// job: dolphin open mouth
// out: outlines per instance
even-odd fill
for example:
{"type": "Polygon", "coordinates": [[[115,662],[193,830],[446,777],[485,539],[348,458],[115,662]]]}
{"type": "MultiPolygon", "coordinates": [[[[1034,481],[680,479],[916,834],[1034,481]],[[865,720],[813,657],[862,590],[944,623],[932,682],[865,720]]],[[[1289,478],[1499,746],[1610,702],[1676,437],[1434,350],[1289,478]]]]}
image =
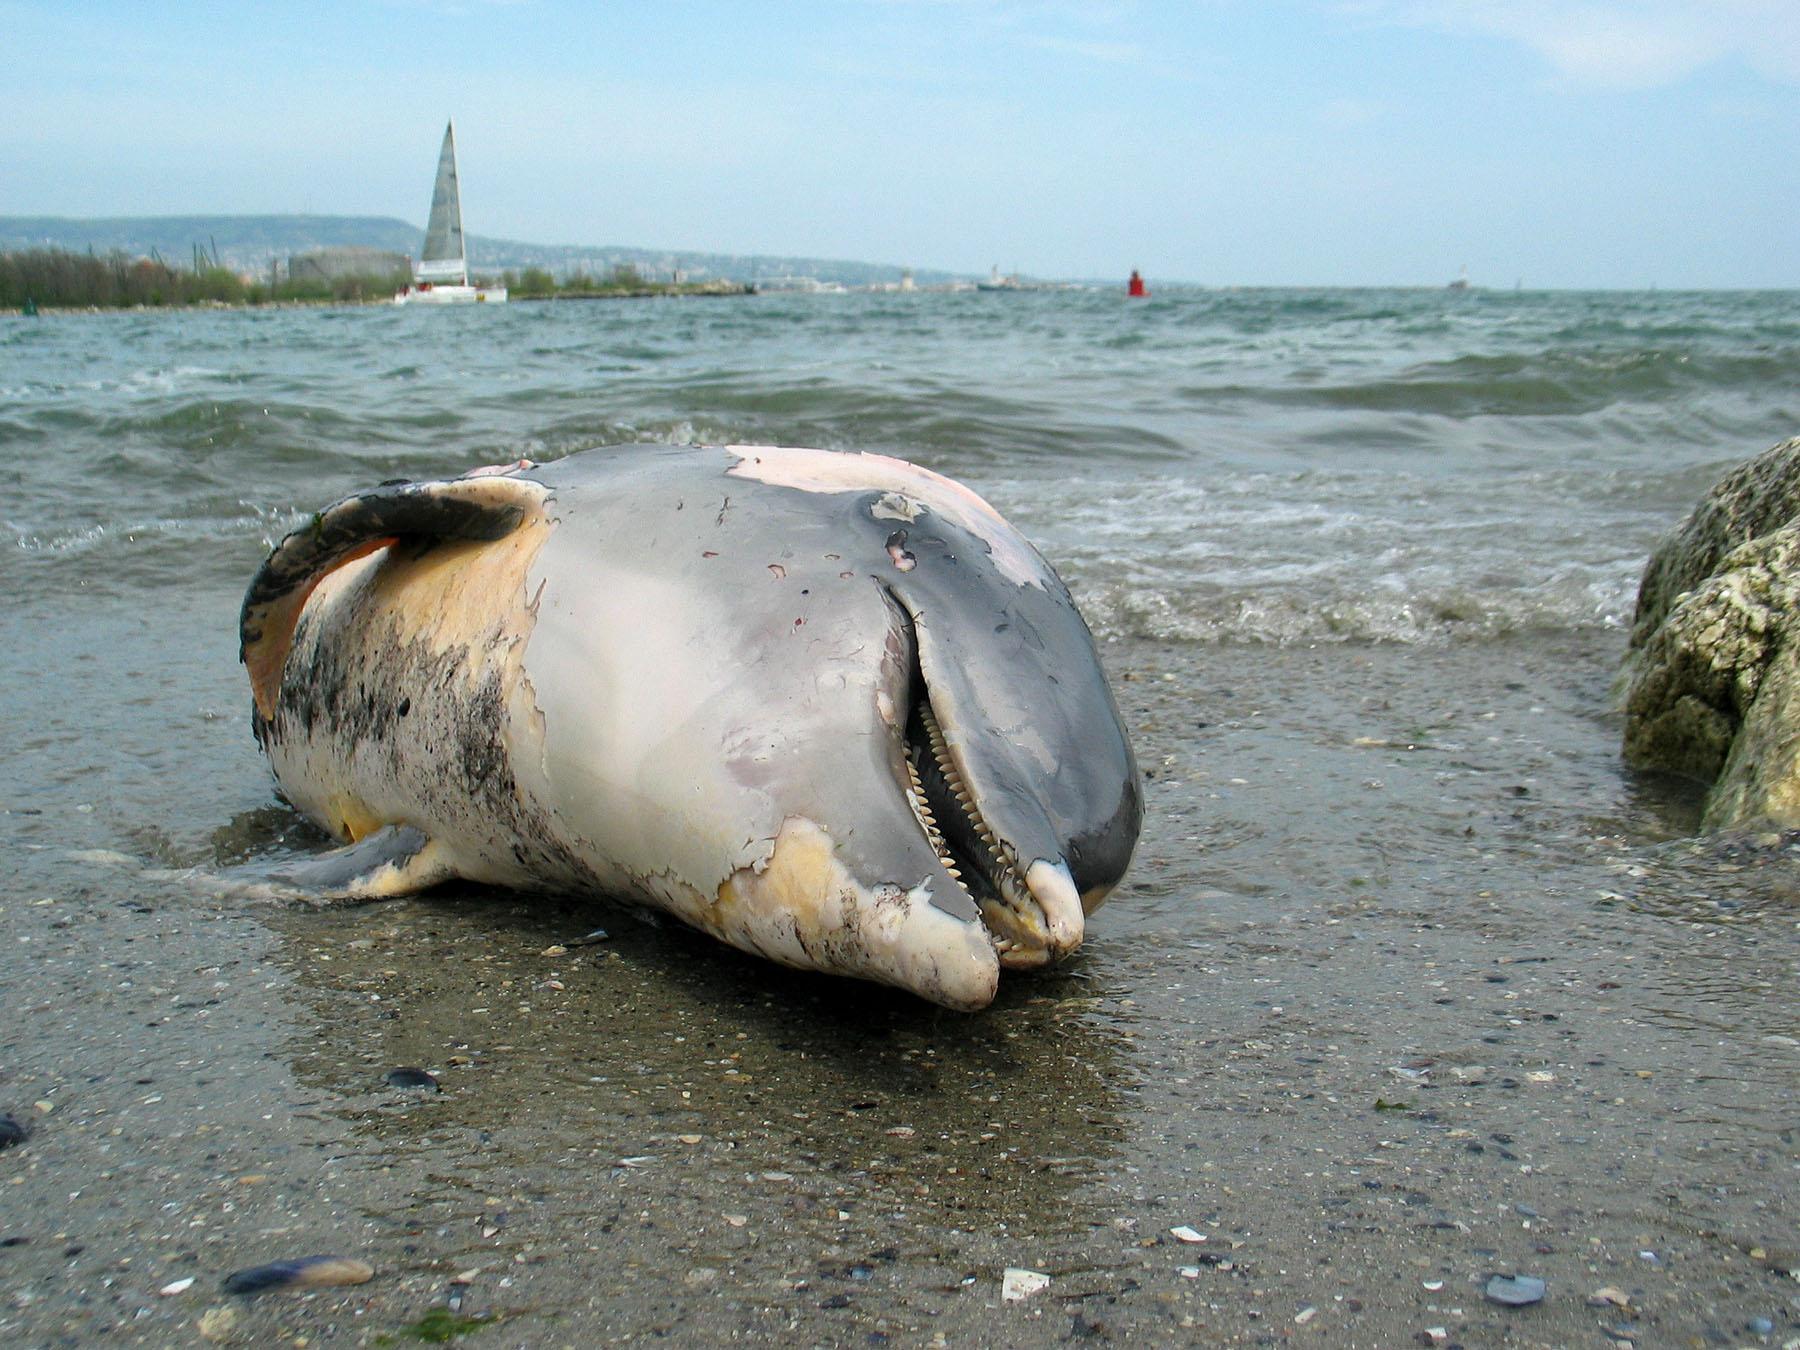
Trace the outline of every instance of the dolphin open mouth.
{"type": "Polygon", "coordinates": [[[903,740],[909,804],[945,869],[976,906],[1002,965],[1012,969],[1044,966],[1069,954],[1083,940],[1084,916],[1082,901],[1062,859],[1025,858],[986,818],[964,761],[966,740],[942,720],[922,668],[917,632],[902,604],[913,659],[903,740]]]}

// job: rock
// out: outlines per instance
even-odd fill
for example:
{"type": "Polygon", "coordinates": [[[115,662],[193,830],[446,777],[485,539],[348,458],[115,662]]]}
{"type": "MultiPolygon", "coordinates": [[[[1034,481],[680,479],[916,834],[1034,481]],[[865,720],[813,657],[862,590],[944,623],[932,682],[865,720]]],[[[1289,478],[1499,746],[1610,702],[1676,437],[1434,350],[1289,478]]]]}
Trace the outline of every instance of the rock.
{"type": "Polygon", "coordinates": [[[198,1320],[197,1328],[202,1338],[215,1343],[228,1341],[233,1335],[238,1318],[235,1309],[228,1307],[214,1307],[205,1311],[198,1320]]]}
{"type": "Polygon", "coordinates": [[[1708,830],[1800,827],[1800,437],[1773,448],[1727,476],[1652,557],[1642,580],[1627,666],[1625,756],[1631,763],[1711,781],[1703,823],[1708,830]]]}
{"type": "Polygon", "coordinates": [[[31,1136],[31,1127],[26,1123],[20,1121],[8,1113],[0,1113],[0,1150],[22,1144],[31,1136]]]}
{"type": "Polygon", "coordinates": [[[1630,645],[1633,652],[1643,647],[1681,595],[1692,591],[1720,571],[1720,561],[1737,547],[1800,518],[1800,436],[1775,446],[1736,468],[1716,485],[1685,522],[1654,551],[1641,580],[1630,645]]]}
{"type": "Polygon", "coordinates": [[[1547,1286],[1545,1280],[1527,1275],[1493,1275],[1485,1287],[1485,1294],[1490,1301],[1507,1306],[1527,1306],[1539,1302],[1545,1297],[1547,1286]]]}
{"type": "Polygon", "coordinates": [[[428,1071],[415,1066],[401,1066],[389,1070],[385,1075],[384,1081],[391,1086],[408,1089],[419,1088],[434,1092],[441,1091],[441,1085],[436,1077],[428,1071]]]}

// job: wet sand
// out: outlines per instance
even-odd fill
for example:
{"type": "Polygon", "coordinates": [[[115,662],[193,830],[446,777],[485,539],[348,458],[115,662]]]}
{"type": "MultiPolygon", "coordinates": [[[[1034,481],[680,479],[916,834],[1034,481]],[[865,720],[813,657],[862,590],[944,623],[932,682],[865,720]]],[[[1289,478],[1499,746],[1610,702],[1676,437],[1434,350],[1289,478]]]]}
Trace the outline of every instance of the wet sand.
{"type": "Polygon", "coordinates": [[[188,1345],[206,1335],[234,1344],[407,1344],[425,1317],[492,1318],[466,1344],[546,1347],[616,1342],[955,1345],[1118,1344],[1781,1345],[1800,1335],[1800,1028],[1800,837],[1696,842],[1692,791],[1624,771],[1607,693],[1621,635],[1529,637],[1478,646],[1217,647],[1114,642],[1104,652],[1148,778],[1150,814],[1133,873],[1067,967],[1008,981],[991,1011],[962,1017],[865,985],[794,974],[611,907],[471,892],[322,912],[243,903],[183,875],[116,865],[83,850],[117,849],[166,867],[228,862],[305,834],[274,802],[243,722],[240,678],[199,596],[148,640],[118,605],[50,688],[9,674],[29,726],[0,823],[16,866],[0,898],[5,978],[0,1104],[34,1131],[0,1156],[0,1343],[188,1345]],[[231,1298],[219,1286],[233,1269],[319,1252],[365,1259],[376,1277],[357,1287],[231,1298]],[[134,714],[94,723],[118,675],[103,658],[108,633],[140,644],[134,714]],[[1494,1273],[1543,1278],[1543,1302],[1507,1309],[1483,1297],[1494,1273]],[[215,674],[171,708],[156,672],[199,662],[215,674]],[[1047,1273],[1049,1286],[1018,1303],[1001,1299],[1008,1266],[1047,1273]],[[442,1091],[388,1085],[396,1066],[431,1069],[442,1091]]]}

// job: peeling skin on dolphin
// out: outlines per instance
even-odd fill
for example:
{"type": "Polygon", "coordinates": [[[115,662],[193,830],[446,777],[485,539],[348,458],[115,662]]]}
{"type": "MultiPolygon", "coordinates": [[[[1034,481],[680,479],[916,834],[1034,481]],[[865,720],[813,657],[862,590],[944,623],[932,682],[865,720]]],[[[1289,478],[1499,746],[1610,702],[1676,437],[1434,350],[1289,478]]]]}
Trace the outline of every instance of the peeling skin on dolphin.
{"type": "Polygon", "coordinates": [[[957,920],[931,903],[928,882],[905,892],[895,885],[865,888],[841,865],[828,834],[812,821],[795,818],[785,823],[765,866],[740,870],[720,886],[715,903],[698,923],[731,944],[798,968],[830,968],[914,991],[947,1007],[970,1010],[988,1005],[996,992],[999,966],[993,946],[978,926],[957,920]]]}
{"type": "Polygon", "coordinates": [[[927,500],[989,545],[994,565],[1019,586],[1042,586],[1038,555],[987,501],[961,483],[900,459],[867,452],[837,454],[827,459],[814,449],[731,445],[726,451],[739,458],[730,475],[809,492],[828,494],[876,489],[885,494],[870,510],[875,519],[917,520],[927,500]]]}
{"type": "Polygon", "coordinates": [[[390,483],[327,507],[277,545],[251,584],[240,619],[241,655],[252,679],[252,724],[287,801],[346,845],[293,871],[312,893],[376,898],[451,880],[634,900],[663,909],[732,945],[785,965],[890,984],[952,1009],[977,1010],[994,999],[1000,970],[1048,966],[1078,948],[1088,915],[1124,875],[1141,821],[1142,783],[1089,634],[1064,586],[1028,542],[968,488],[897,459],[788,448],[633,446],[492,467],[433,483],[390,483]]]}

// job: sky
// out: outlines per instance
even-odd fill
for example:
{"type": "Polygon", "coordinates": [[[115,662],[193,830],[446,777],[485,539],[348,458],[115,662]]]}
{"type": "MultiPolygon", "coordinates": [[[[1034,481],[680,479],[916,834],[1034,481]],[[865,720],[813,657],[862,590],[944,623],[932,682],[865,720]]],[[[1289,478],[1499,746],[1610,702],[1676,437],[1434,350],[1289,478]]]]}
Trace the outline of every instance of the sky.
{"type": "Polygon", "coordinates": [[[833,257],[984,274],[993,265],[1039,277],[1112,278],[1138,267],[1153,281],[1229,285],[1440,284],[1466,271],[1474,285],[1545,287],[1800,287],[1800,0],[656,0],[321,0],[256,4],[0,0],[0,215],[370,214],[423,223],[444,122],[455,117],[466,227],[473,233],[542,243],[833,257]]]}

